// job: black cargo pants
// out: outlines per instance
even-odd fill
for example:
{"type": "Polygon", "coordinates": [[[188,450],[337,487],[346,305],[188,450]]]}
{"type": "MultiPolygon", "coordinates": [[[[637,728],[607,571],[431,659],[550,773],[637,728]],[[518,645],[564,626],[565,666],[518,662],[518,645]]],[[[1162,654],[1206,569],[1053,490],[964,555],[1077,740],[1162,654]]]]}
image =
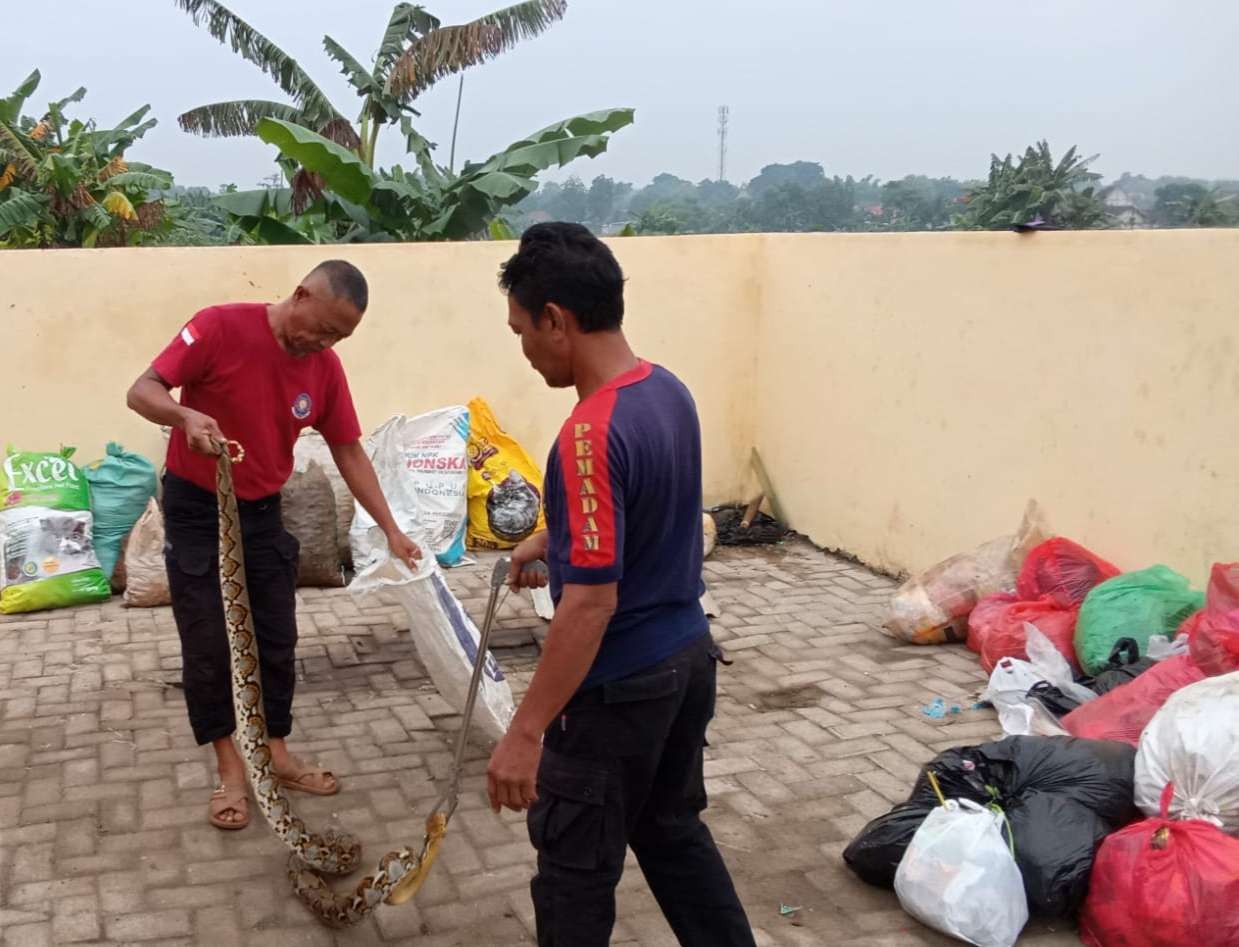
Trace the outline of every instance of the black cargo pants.
{"type": "Polygon", "coordinates": [[[706,728],[714,713],[717,649],[708,633],[665,661],[632,676],[577,694],[545,734],[538,778],[538,799],[528,813],[528,830],[538,856],[537,873],[531,884],[540,947],[606,947],[615,921],[615,888],[622,874],[627,846],[631,846],[650,888],[681,945],[685,947],[754,947],[754,938],[723,859],[699,814],[707,806],[702,765],[706,728]]]}
{"type": "MultiPolygon", "coordinates": [[[[199,746],[229,735],[235,730],[228,642],[218,571],[218,519],[216,495],[170,473],[163,480],[163,507],[165,527],[165,558],[173,611],[181,641],[183,686],[192,730],[199,746]]],[[[260,658],[260,673],[269,737],[285,738],[291,731],[297,634],[295,596],[299,544],[282,526],[279,494],[257,501],[238,501],[247,584],[260,658]]]]}

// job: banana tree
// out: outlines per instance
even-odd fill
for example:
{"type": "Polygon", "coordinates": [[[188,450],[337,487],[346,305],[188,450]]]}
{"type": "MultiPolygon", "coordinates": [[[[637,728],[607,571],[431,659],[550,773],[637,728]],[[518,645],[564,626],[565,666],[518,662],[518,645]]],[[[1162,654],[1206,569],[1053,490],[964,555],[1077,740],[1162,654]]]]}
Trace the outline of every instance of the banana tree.
{"type": "Polygon", "coordinates": [[[623,108],[580,115],[548,126],[479,163],[467,163],[458,174],[434,163],[428,143],[406,124],[405,131],[418,167],[406,170],[398,165],[389,171],[371,168],[354,152],[305,127],[275,117],[262,120],[256,129],[260,138],[278,147],[282,157],[317,175],[324,187],[306,214],[294,216],[291,190],[230,195],[223,205],[242,229],[261,242],[399,241],[459,240],[504,233],[502,225],[494,223],[502,208],[518,202],[537,188],[536,173],[552,167],[561,167],[580,157],[594,157],[606,150],[611,134],[633,122],[634,110],[623,108]]]}
{"type": "Polygon", "coordinates": [[[24,105],[39,85],[41,76],[36,69],[9,97],[0,100],[0,246],[19,247],[102,246],[148,242],[164,229],[164,207],[156,192],[172,187],[172,177],[168,172],[125,159],[125,151],[157,123],[146,117],[150,106],[144,106],[110,129],[99,129],[94,121],[68,120],[65,107],[83,100],[87,90],[80,88],[66,98],[50,103],[41,119],[21,115],[24,105]]]}
{"type": "Polygon", "coordinates": [[[967,210],[955,218],[954,226],[964,229],[1002,229],[1039,220],[1060,228],[1085,229],[1100,226],[1105,222],[1105,207],[1096,192],[1096,183],[1101,177],[1087,168],[1098,157],[1081,158],[1074,146],[1056,163],[1047,142],[1041,141],[1028,148],[1018,162],[1014,162],[1011,155],[1001,160],[993,154],[987,183],[966,195],[967,210]]]}
{"type": "MultiPolygon", "coordinates": [[[[278,120],[302,126],[352,152],[364,164],[373,169],[379,132],[386,125],[405,124],[419,114],[410,104],[439,79],[491,59],[525,39],[537,36],[565,15],[567,0],[528,0],[460,25],[446,26],[420,6],[405,2],[395,4],[369,69],[332,37],[324,35],[323,46],[363,102],[355,124],[346,117],[294,59],[218,0],[174,0],[199,25],[205,24],[209,34],[269,75],[292,101],[240,100],[200,106],[178,117],[183,130],[210,137],[255,136],[263,120],[278,120]]],[[[286,161],[280,162],[293,182],[293,204],[300,210],[318,195],[320,182],[308,171],[286,161]]]]}

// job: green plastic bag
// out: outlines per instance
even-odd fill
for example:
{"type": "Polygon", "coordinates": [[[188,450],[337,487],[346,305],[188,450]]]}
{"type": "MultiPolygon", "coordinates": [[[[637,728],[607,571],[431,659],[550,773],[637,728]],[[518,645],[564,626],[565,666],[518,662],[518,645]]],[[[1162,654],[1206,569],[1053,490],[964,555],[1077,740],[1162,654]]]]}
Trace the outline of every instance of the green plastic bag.
{"type": "Polygon", "coordinates": [[[1087,595],[1081,607],[1075,634],[1075,648],[1078,661],[1087,674],[1096,674],[1106,666],[1115,644],[1122,638],[1132,638],[1137,642],[1142,656],[1146,653],[1149,640],[1153,635],[1164,635],[1173,639],[1183,620],[1204,606],[1205,594],[1190,588],[1187,578],[1162,565],[1156,565],[1143,570],[1122,574],[1095,587],[1087,595]]]}
{"type": "Polygon", "coordinates": [[[83,474],[70,460],[74,448],[64,448],[58,453],[20,453],[10,449],[0,469],[0,613],[18,613],[102,601],[110,598],[110,585],[99,564],[93,546],[90,486],[83,474]]]}
{"type": "Polygon", "coordinates": [[[156,495],[157,475],[154,465],[142,455],[125,451],[119,443],[111,442],[107,445],[105,458],[85,467],[83,471],[90,485],[95,553],[105,575],[111,580],[126,537],[144,511],[149,500],[156,495]]]}

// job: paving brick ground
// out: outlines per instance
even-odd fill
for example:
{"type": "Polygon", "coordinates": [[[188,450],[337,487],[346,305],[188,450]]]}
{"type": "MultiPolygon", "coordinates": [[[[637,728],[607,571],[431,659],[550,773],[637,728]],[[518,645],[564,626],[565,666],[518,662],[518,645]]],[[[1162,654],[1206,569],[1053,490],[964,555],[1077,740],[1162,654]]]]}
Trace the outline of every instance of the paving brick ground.
{"type": "MultiPolygon", "coordinates": [[[[248,829],[227,835],[205,824],[205,805],[214,774],[190,735],[179,687],[179,646],[169,610],[126,610],[116,600],[102,607],[0,619],[0,942],[9,947],[55,944],[352,945],[411,943],[432,947],[532,944],[532,917],[527,890],[533,859],[521,819],[491,815],[482,796],[485,750],[474,750],[462,802],[437,865],[414,905],[383,907],[359,928],[334,933],[319,926],[290,893],[284,878],[285,855],[257,812],[248,829]]],[[[863,886],[842,865],[839,852],[865,822],[904,798],[919,765],[941,749],[999,735],[992,713],[970,710],[940,721],[919,710],[936,695],[969,707],[984,678],[971,654],[959,648],[902,648],[876,631],[891,582],[801,544],[756,551],[720,550],[707,564],[707,580],[721,610],[714,632],[735,663],[724,669],[706,769],[713,801],[707,818],[731,867],[762,946],[950,944],[904,916],[892,894],[863,886]]],[[[403,612],[389,607],[359,608],[343,590],[303,590],[294,747],[340,774],[345,791],[333,798],[292,797],[311,824],[337,823],[362,836],[367,865],[393,846],[420,840],[422,818],[447,770],[457,719],[435,692],[416,657],[403,612]]],[[[634,864],[621,883],[615,945],[675,945],[634,864]]],[[[519,694],[537,660],[536,639],[544,627],[524,599],[510,598],[503,608],[499,657],[519,694]]],[[[473,615],[481,616],[488,563],[452,571],[449,581],[473,615]]],[[[1073,934],[1030,927],[1020,944],[1041,947],[1078,943],[1073,934]]]]}

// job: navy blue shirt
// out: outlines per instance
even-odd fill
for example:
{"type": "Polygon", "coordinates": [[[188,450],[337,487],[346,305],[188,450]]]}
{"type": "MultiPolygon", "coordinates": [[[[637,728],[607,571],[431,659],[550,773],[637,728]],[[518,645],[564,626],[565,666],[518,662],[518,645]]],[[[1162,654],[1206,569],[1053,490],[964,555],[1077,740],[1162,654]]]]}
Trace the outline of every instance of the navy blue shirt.
{"type": "Polygon", "coordinates": [[[708,621],[699,603],[703,591],[702,480],[700,430],[695,405],[687,388],[669,371],[642,361],[635,369],[615,379],[576,406],[549,455],[545,480],[545,502],[551,594],[558,605],[564,584],[618,584],[618,604],[582,688],[622,678],[664,660],[709,630],[708,621]]]}

